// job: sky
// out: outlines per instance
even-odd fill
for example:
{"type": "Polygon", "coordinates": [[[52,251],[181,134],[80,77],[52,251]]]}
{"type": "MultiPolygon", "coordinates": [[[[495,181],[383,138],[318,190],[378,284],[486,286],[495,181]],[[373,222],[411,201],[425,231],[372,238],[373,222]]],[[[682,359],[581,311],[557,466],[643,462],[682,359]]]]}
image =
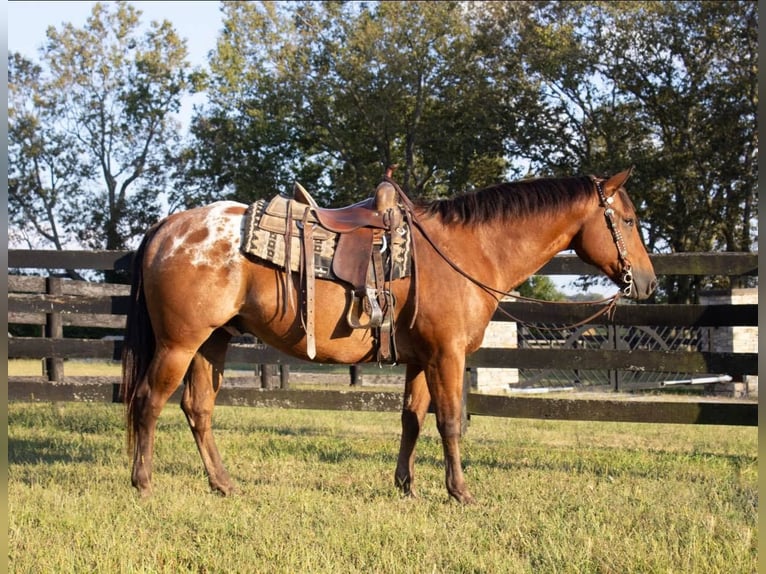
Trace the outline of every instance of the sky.
{"type": "MultiPolygon", "coordinates": [[[[95,2],[79,1],[14,1],[7,3],[8,47],[9,51],[17,51],[29,57],[36,56],[38,48],[44,44],[46,37],[46,31],[49,26],[59,27],[66,22],[70,22],[76,27],[83,27],[95,2]]],[[[194,65],[201,65],[206,62],[207,53],[213,50],[221,23],[221,16],[218,1],[134,1],[129,3],[142,11],[141,22],[147,24],[153,20],[167,19],[172,23],[177,33],[187,41],[190,62],[194,65]]]]}
{"type": "MultiPolygon", "coordinates": [[[[51,26],[59,28],[65,23],[70,23],[79,29],[84,26],[95,2],[85,1],[14,1],[6,3],[7,17],[7,44],[9,52],[18,52],[31,59],[37,59],[39,50],[46,40],[46,30],[51,26]]],[[[221,24],[221,14],[218,1],[131,1],[132,5],[142,12],[139,20],[146,26],[152,21],[167,20],[171,22],[177,34],[187,42],[188,60],[192,66],[206,66],[208,53],[214,49],[221,24]]],[[[204,102],[204,94],[185,96],[179,117],[182,125],[188,126],[194,105],[204,102]]]]}

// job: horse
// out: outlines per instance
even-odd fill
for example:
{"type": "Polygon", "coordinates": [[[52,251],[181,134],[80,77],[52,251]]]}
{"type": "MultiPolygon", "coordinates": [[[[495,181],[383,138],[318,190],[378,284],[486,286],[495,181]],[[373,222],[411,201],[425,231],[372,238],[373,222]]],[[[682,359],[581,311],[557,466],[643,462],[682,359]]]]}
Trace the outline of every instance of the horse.
{"type": "MultiPolygon", "coordinates": [[[[444,456],[447,495],[462,503],[473,502],[463,474],[460,454],[462,391],[465,357],[477,349],[502,296],[528,278],[561,251],[569,249],[610,278],[630,299],[647,299],[656,287],[656,277],[641,236],[635,208],[624,187],[631,169],[609,177],[581,176],[530,179],[495,185],[446,199],[410,203],[416,230],[411,233],[417,274],[392,281],[397,362],[406,364],[399,451],[394,474],[395,487],[405,496],[414,496],[415,447],[432,401],[444,456]]],[[[285,301],[299,295],[297,286],[286,280],[284,269],[246,254],[242,251],[243,221],[248,206],[237,202],[222,201],[170,215],[149,228],[134,255],[130,303],[123,348],[121,393],[126,406],[128,449],[133,453],[131,482],[141,495],[150,495],[156,422],[169,397],[184,382],[181,406],[193,435],[212,490],[224,495],[235,492],[235,484],[224,466],[213,436],[211,421],[216,397],[223,383],[224,362],[228,343],[235,333],[249,333],[278,350],[301,359],[308,359],[306,334],[299,309],[285,301]]],[[[314,362],[352,364],[375,362],[375,341],[369,330],[350,328],[347,322],[348,286],[339,280],[317,280],[314,362]]]]}

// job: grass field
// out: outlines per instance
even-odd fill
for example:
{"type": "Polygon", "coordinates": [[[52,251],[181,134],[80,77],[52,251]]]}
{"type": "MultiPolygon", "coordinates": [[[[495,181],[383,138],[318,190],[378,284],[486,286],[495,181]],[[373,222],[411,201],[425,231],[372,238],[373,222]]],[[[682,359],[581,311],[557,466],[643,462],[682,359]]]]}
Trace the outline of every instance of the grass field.
{"type": "Polygon", "coordinates": [[[153,498],[140,501],[130,486],[121,405],[76,403],[44,404],[9,403],[9,572],[177,573],[182,572],[330,572],[645,573],[755,573],[757,561],[757,428],[737,428],[512,420],[475,417],[463,442],[465,474],[479,503],[466,508],[446,499],[441,450],[432,415],[418,449],[417,499],[402,499],[392,487],[399,433],[397,413],[357,413],[218,407],[215,418],[219,447],[241,493],[226,499],[210,493],[196,449],[179,408],[172,406],[163,411],[158,432],[153,498]]]}
{"type": "MultiPolygon", "coordinates": [[[[64,361],[65,369],[65,375],[70,376],[119,376],[121,373],[121,367],[119,362],[113,361],[86,361],[82,360],[72,361],[64,361]]],[[[42,376],[44,373],[44,362],[39,359],[10,359],[8,362],[8,375],[12,377],[15,376],[42,376]]]]}
{"type": "MultiPolygon", "coordinates": [[[[97,376],[101,377],[110,376],[119,377],[121,373],[121,364],[117,361],[91,360],[80,360],[76,359],[64,361],[64,375],[70,377],[97,376]]],[[[10,359],[8,363],[8,374],[12,377],[37,377],[44,376],[44,362],[39,359],[10,359]]],[[[332,374],[342,378],[346,384],[350,381],[349,367],[345,365],[312,365],[291,365],[291,376],[295,379],[297,375],[308,373],[332,374]]],[[[375,377],[379,375],[398,377],[403,384],[404,370],[404,365],[388,366],[381,369],[374,365],[364,366],[363,371],[366,377],[375,377]]],[[[249,377],[257,378],[254,373],[255,366],[242,364],[227,365],[226,376],[249,377]]]]}

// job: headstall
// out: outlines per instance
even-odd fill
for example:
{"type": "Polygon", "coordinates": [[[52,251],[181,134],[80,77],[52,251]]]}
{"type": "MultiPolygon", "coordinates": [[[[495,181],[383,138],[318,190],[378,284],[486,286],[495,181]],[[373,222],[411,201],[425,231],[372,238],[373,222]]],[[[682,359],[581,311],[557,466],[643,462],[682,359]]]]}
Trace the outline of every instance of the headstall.
{"type": "Polygon", "coordinates": [[[622,233],[619,228],[615,220],[615,210],[611,207],[614,201],[614,195],[606,197],[603,187],[603,181],[595,178],[592,178],[599,196],[600,204],[604,208],[604,215],[611,233],[614,242],[617,249],[622,272],[621,279],[624,285],[621,290],[626,295],[630,295],[634,287],[632,271],[632,266],[628,258],[628,254],[622,233]]]}

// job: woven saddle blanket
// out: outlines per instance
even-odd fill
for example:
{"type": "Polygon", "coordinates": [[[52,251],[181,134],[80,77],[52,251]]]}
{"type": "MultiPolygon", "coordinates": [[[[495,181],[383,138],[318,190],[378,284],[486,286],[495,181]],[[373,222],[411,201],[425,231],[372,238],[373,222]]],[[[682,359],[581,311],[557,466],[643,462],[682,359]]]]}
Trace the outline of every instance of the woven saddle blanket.
{"type": "MultiPolygon", "coordinates": [[[[312,208],[308,205],[280,195],[268,200],[259,200],[249,206],[245,216],[242,252],[285,269],[288,258],[291,272],[301,272],[301,246],[303,239],[303,223],[305,212],[312,208]],[[290,253],[289,259],[286,247],[288,211],[291,210],[290,253]]],[[[388,279],[393,280],[409,276],[411,272],[411,232],[407,223],[403,222],[388,235],[381,250],[388,279]]],[[[339,234],[322,227],[310,210],[305,222],[312,225],[313,253],[313,261],[309,261],[313,266],[315,276],[320,279],[338,280],[333,271],[332,263],[339,238],[339,234]]]]}

